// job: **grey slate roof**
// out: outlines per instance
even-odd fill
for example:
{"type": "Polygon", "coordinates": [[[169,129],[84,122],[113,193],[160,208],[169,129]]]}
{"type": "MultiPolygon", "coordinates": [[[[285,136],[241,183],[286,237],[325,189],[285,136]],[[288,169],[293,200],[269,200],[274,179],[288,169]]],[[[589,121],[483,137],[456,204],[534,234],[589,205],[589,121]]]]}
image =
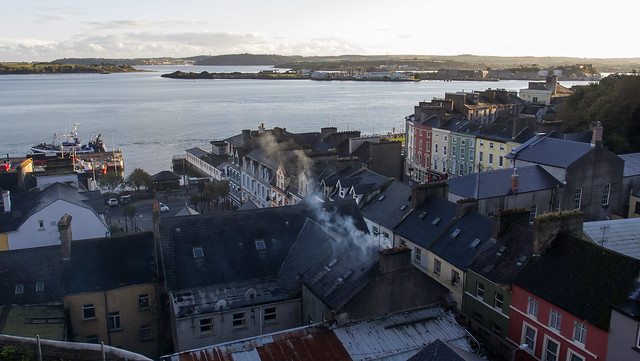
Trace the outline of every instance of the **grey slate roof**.
{"type": "Polygon", "coordinates": [[[411,187],[397,180],[394,180],[382,189],[379,195],[368,202],[361,208],[362,213],[364,217],[389,229],[392,229],[411,211],[409,198],[411,195],[411,187]]]}
{"type": "Polygon", "coordinates": [[[65,294],[72,294],[96,292],[114,289],[125,286],[149,283],[156,281],[156,267],[154,237],[152,232],[143,232],[123,236],[72,241],[71,246],[71,261],[65,263],[64,276],[65,294]]]}
{"type": "Polygon", "coordinates": [[[336,233],[328,230],[318,223],[312,220],[307,220],[285,261],[280,271],[281,284],[294,293],[297,288],[297,277],[318,297],[332,310],[338,310],[368,283],[373,268],[377,265],[379,248],[369,234],[366,228],[336,233]]]}
{"type": "Polygon", "coordinates": [[[593,149],[589,143],[578,142],[567,140],[551,138],[547,136],[541,135],[531,139],[505,156],[509,159],[515,159],[563,168],[567,167],[593,149]]]}
{"type": "Polygon", "coordinates": [[[431,252],[458,268],[465,271],[472,259],[481,248],[488,242],[492,235],[492,222],[490,218],[482,215],[474,211],[469,210],[449,226],[445,231],[429,248],[431,252]]]}
{"type": "Polygon", "coordinates": [[[175,173],[174,172],[165,170],[157,173],[152,176],[152,180],[155,182],[170,181],[176,181],[180,180],[180,176],[175,173]]]}
{"type": "Polygon", "coordinates": [[[406,361],[480,361],[484,359],[469,352],[448,344],[439,339],[437,339],[412,357],[406,361]]]}
{"type": "MultiPolygon", "coordinates": [[[[511,176],[513,173],[513,168],[507,168],[482,172],[448,179],[446,181],[449,185],[449,192],[455,194],[468,198],[484,199],[509,195],[513,193],[511,189],[511,176]]],[[[519,176],[518,189],[519,193],[531,192],[554,188],[563,185],[542,167],[538,165],[533,165],[516,168],[519,176]]]]}
{"type": "Polygon", "coordinates": [[[30,216],[47,207],[57,200],[61,199],[74,204],[78,206],[92,210],[96,215],[104,213],[104,201],[99,191],[81,192],[77,189],[71,186],[60,183],[55,183],[42,191],[22,193],[11,193],[11,212],[4,212],[0,213],[0,233],[9,232],[17,230],[24,221],[30,216]]]}
{"type": "Polygon", "coordinates": [[[533,254],[533,230],[531,226],[517,223],[512,223],[496,240],[492,238],[477,253],[472,259],[467,268],[491,281],[501,285],[510,286],[517,274],[522,270],[533,254]]]}
{"type": "Polygon", "coordinates": [[[60,246],[41,247],[0,252],[0,305],[56,303],[61,303],[63,298],[62,279],[63,266],[60,246]],[[15,289],[18,284],[23,284],[24,294],[15,295],[15,289]],[[36,282],[44,282],[44,291],[36,292],[36,282]]]}
{"type": "Polygon", "coordinates": [[[623,177],[635,176],[640,175],[640,153],[632,153],[626,154],[617,155],[625,161],[624,168],[623,177]]]}
{"type": "Polygon", "coordinates": [[[428,248],[431,243],[449,226],[456,216],[456,204],[439,198],[434,197],[429,200],[421,207],[411,212],[394,230],[399,235],[423,247],[428,248]],[[437,218],[441,220],[436,221],[437,218]]]}
{"type": "Polygon", "coordinates": [[[189,216],[162,218],[160,233],[167,286],[169,290],[176,290],[276,276],[307,218],[318,220],[337,218],[345,218],[353,220],[357,228],[367,227],[353,199],[348,201],[267,208],[261,209],[189,216]],[[194,258],[194,248],[202,248],[203,257],[194,258]],[[255,241],[263,241],[266,249],[258,249],[255,241]]]}
{"type": "Polygon", "coordinates": [[[516,278],[515,284],[539,297],[604,330],[608,330],[611,313],[611,306],[619,303],[627,299],[631,291],[635,289],[636,279],[640,271],[640,261],[608,250],[590,242],[574,238],[560,232],[549,249],[539,257],[535,257],[516,278]]]}
{"type": "Polygon", "coordinates": [[[633,299],[629,299],[613,306],[613,308],[619,312],[624,314],[633,319],[640,322],[640,301],[633,299]]]}
{"type": "Polygon", "coordinates": [[[622,219],[599,221],[587,222],[583,223],[583,231],[594,243],[621,254],[635,258],[640,260],[640,218],[630,218],[628,219],[622,219]]]}

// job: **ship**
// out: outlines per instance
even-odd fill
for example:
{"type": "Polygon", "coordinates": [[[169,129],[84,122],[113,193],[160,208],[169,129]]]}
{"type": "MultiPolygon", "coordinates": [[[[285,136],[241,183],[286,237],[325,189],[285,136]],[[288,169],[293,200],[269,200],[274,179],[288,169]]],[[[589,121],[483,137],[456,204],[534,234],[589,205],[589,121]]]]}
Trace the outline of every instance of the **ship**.
{"type": "Polygon", "coordinates": [[[54,139],[52,143],[43,143],[33,146],[30,148],[33,153],[40,153],[61,155],[67,153],[73,153],[77,154],[88,153],[103,153],[107,151],[100,133],[95,140],[90,140],[88,144],[82,144],[77,135],[77,129],[78,123],[76,123],[72,131],[64,134],[60,137],[54,132],[54,139]]]}

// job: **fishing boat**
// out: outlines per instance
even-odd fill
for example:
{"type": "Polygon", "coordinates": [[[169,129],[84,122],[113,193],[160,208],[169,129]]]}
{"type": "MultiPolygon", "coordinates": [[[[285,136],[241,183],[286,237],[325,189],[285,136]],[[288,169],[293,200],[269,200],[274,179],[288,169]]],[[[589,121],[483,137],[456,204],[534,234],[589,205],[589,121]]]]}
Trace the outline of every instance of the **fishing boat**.
{"type": "Polygon", "coordinates": [[[54,132],[54,139],[52,143],[42,143],[31,147],[31,151],[34,153],[61,154],[73,152],[77,154],[88,153],[106,152],[106,148],[100,134],[96,138],[95,140],[90,140],[88,144],[82,144],[77,135],[77,129],[78,123],[76,123],[72,131],[59,136],[54,132]]]}

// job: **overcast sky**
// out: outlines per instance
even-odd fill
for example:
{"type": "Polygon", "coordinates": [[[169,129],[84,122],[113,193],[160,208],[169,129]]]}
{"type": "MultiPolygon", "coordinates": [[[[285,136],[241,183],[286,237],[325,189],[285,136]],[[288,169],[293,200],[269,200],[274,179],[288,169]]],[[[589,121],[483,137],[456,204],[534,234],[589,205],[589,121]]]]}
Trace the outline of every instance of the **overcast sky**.
{"type": "Polygon", "coordinates": [[[626,0],[593,1],[539,0],[534,2],[506,0],[473,1],[469,0],[440,1],[428,0],[326,0],[320,1],[290,0],[81,0],[23,0],[3,2],[0,14],[0,61],[47,61],[67,57],[129,58],[170,56],[175,57],[245,53],[291,55],[395,54],[450,55],[464,54],[510,56],[565,56],[611,58],[640,56],[640,50],[635,41],[637,16],[633,3],[626,0]]]}

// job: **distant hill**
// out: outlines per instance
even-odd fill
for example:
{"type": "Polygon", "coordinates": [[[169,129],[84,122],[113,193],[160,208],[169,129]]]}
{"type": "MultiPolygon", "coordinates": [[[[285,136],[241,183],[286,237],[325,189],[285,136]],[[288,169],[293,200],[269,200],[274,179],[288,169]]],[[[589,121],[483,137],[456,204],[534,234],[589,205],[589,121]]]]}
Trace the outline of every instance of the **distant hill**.
{"type": "Polygon", "coordinates": [[[59,63],[90,65],[106,63],[118,65],[168,65],[175,64],[216,65],[274,65],[278,67],[299,69],[304,68],[311,68],[316,70],[347,69],[351,68],[366,69],[378,68],[382,65],[407,65],[420,70],[457,69],[474,70],[497,69],[505,69],[523,67],[543,68],[557,66],[570,66],[578,64],[584,64],[592,66],[600,72],[610,73],[619,72],[630,72],[634,70],[640,70],[640,58],[609,58],[545,57],[516,57],[482,56],[466,54],[452,56],[438,55],[365,55],[317,56],[306,57],[300,56],[286,56],[271,54],[229,54],[214,56],[199,56],[180,58],[163,57],[159,58],[116,59],[100,58],[67,58],[52,61],[59,63]]]}

